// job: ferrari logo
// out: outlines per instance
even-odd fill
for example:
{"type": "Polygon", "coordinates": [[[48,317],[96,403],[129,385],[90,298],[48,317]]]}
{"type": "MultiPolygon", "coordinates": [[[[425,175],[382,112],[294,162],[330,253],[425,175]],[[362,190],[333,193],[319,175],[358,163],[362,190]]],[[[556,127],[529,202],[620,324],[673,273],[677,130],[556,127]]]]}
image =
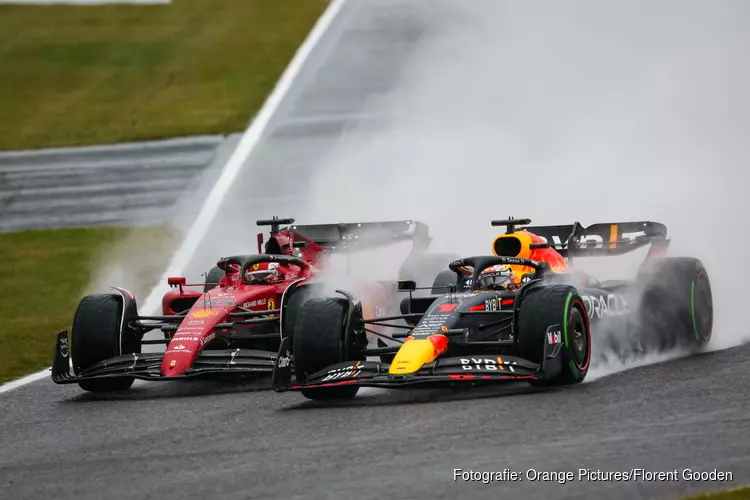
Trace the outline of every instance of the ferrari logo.
{"type": "Polygon", "coordinates": [[[260,265],[261,264],[257,263],[252,266],[253,271],[254,270],[258,270],[260,265]]]}
{"type": "Polygon", "coordinates": [[[219,314],[215,311],[206,309],[207,310],[201,310],[190,313],[189,317],[196,318],[205,318],[213,316],[219,314]]]}

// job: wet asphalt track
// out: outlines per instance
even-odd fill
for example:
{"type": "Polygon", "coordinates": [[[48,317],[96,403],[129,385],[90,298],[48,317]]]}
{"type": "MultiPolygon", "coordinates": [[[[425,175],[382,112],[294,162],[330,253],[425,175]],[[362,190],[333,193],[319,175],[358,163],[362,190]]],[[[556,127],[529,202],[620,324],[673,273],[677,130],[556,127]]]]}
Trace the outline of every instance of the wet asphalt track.
{"type": "MultiPolygon", "coordinates": [[[[367,390],[350,404],[320,407],[295,394],[279,394],[263,389],[264,380],[224,386],[214,383],[138,383],[133,391],[119,397],[99,398],[82,392],[77,386],[62,387],[45,380],[0,396],[0,499],[298,498],[476,498],[675,498],[687,492],[725,488],[750,483],[750,451],[746,360],[750,345],[634,369],[575,387],[546,392],[530,391],[526,384],[458,392],[442,391],[395,392],[367,390]],[[651,471],[720,470],[734,473],[733,483],[645,482],[579,482],[565,484],[524,481],[486,485],[452,481],[454,468],[482,471],[576,471],[581,468],[617,471],[641,468],[651,471]]],[[[393,89],[404,60],[427,30],[417,12],[396,1],[379,1],[345,11],[348,24],[322,46],[322,56],[306,73],[280,123],[276,123],[230,195],[224,214],[242,210],[253,219],[274,215],[299,217],[293,209],[303,203],[311,173],[326,167],[323,160],[350,124],[378,126],[378,117],[363,118],[359,110],[365,100],[393,89]]],[[[215,262],[219,238],[210,234],[186,272],[196,274],[215,262]]],[[[254,240],[253,229],[237,245],[246,249],[254,240]]],[[[227,226],[216,224],[217,234],[227,226]]]]}
{"type": "Polygon", "coordinates": [[[10,499],[87,499],[210,498],[232,499],[285,498],[503,498],[524,493],[529,498],[676,498],[688,492],[750,484],[749,397],[750,376],[745,366],[750,347],[746,346],[630,370],[575,387],[546,392],[532,391],[524,384],[459,392],[432,390],[404,392],[369,390],[350,403],[320,408],[296,393],[281,394],[254,390],[262,384],[250,382],[222,388],[212,383],[139,383],[129,394],[105,399],[85,394],[75,386],[60,387],[46,381],[3,395],[0,422],[0,497],[10,499]],[[507,467],[515,471],[576,471],[581,468],[617,471],[639,468],[653,471],[717,469],[734,473],[733,483],[692,482],[609,482],[575,481],[565,484],[524,481],[492,484],[453,482],[453,468],[500,472],[507,467]]]}

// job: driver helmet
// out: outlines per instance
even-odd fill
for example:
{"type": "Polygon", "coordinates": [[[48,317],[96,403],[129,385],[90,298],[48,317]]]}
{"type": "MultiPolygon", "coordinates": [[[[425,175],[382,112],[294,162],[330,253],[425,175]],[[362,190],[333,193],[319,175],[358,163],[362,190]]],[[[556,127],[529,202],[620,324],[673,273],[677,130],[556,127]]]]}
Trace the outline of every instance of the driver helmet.
{"type": "Polygon", "coordinates": [[[515,275],[511,266],[509,265],[495,265],[488,268],[481,272],[477,280],[478,282],[478,289],[483,290],[508,290],[514,282],[515,275]]]}
{"type": "Polygon", "coordinates": [[[275,262],[254,264],[245,274],[246,281],[249,283],[268,282],[278,280],[280,275],[279,264],[275,262]]]}

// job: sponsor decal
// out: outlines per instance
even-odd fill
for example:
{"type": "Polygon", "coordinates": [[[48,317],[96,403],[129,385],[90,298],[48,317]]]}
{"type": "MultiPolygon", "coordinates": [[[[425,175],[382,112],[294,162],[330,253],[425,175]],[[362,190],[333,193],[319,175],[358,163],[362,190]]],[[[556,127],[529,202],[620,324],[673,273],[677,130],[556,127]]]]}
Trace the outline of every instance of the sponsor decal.
{"type": "Polygon", "coordinates": [[[267,308],[268,310],[272,310],[275,309],[275,300],[273,299],[269,299],[267,303],[267,308]]]}
{"type": "Polygon", "coordinates": [[[191,318],[205,318],[217,315],[218,314],[216,311],[208,309],[204,309],[202,310],[194,311],[189,314],[190,319],[191,318]]]}
{"type": "MultiPolygon", "coordinates": [[[[593,244],[593,248],[603,248],[605,243],[609,243],[609,248],[616,248],[616,244],[611,242],[617,240],[618,228],[617,223],[610,226],[610,242],[605,242],[603,236],[593,234],[581,236],[578,240],[578,246],[581,248],[587,248],[589,244],[593,244]]],[[[629,243],[634,243],[637,238],[646,235],[646,231],[623,232],[620,239],[629,243]]],[[[559,250],[564,248],[563,237],[559,236],[552,236],[553,243],[553,247],[559,250]]],[[[548,241],[545,237],[540,237],[546,242],[548,241]]]]}
{"type": "Polygon", "coordinates": [[[513,366],[517,364],[515,361],[511,362],[503,361],[501,357],[497,357],[496,359],[488,358],[460,358],[461,366],[464,371],[504,371],[505,367],[504,365],[507,365],[510,371],[514,372],[513,366]]]}
{"type": "Polygon", "coordinates": [[[61,338],[60,341],[60,345],[59,349],[62,356],[67,358],[69,353],[69,349],[68,340],[67,338],[61,338]]]}
{"type": "Polygon", "coordinates": [[[438,331],[446,322],[450,317],[451,313],[444,313],[423,317],[418,326],[414,329],[412,333],[419,336],[424,335],[429,335],[438,331]]]}
{"type": "Polygon", "coordinates": [[[499,309],[499,301],[497,296],[495,296],[485,301],[484,307],[486,311],[495,311],[499,309]]]}
{"type": "Polygon", "coordinates": [[[171,353],[190,353],[193,351],[189,349],[188,349],[183,346],[181,347],[184,347],[180,349],[174,348],[176,349],[170,349],[165,352],[166,354],[171,353]]]}
{"type": "Polygon", "coordinates": [[[189,320],[183,323],[191,325],[201,325],[205,323],[205,321],[203,320],[189,320]]]}
{"type": "Polygon", "coordinates": [[[201,337],[193,336],[186,336],[178,334],[172,338],[172,341],[185,342],[195,341],[199,341],[201,337]]]}
{"type": "Polygon", "coordinates": [[[331,370],[327,372],[327,375],[320,381],[324,382],[344,378],[355,377],[361,373],[361,369],[358,368],[361,362],[358,361],[355,365],[350,366],[331,370]]]}
{"type": "Polygon", "coordinates": [[[464,283],[463,288],[467,289],[471,289],[473,285],[473,280],[471,279],[467,279],[464,283]]]}
{"type": "Polygon", "coordinates": [[[221,293],[216,293],[215,296],[217,298],[222,298],[230,300],[236,300],[236,297],[232,294],[220,292],[221,293]]]}
{"type": "Polygon", "coordinates": [[[285,355],[280,357],[277,364],[279,368],[285,368],[289,366],[290,362],[290,358],[288,354],[288,353],[285,355]]]}
{"type": "Polygon", "coordinates": [[[176,350],[182,350],[186,349],[186,345],[185,347],[183,344],[179,344],[173,348],[176,350]]]}
{"type": "Polygon", "coordinates": [[[260,265],[261,264],[257,263],[252,266],[253,271],[254,270],[258,270],[260,266],[260,265]]]}
{"type": "Polygon", "coordinates": [[[558,330],[557,331],[547,332],[547,338],[548,344],[553,345],[559,344],[561,341],[561,332],[562,331],[558,330]]]}
{"type": "Polygon", "coordinates": [[[475,296],[479,294],[475,293],[462,292],[462,293],[451,294],[454,299],[456,298],[460,299],[465,298],[470,298],[475,296]]]}
{"type": "Polygon", "coordinates": [[[246,302],[241,306],[244,308],[252,308],[257,306],[261,306],[266,304],[267,300],[265,297],[261,299],[246,302]]]}
{"type": "Polygon", "coordinates": [[[605,297],[604,295],[595,296],[591,295],[582,295],[581,297],[584,303],[588,315],[592,318],[601,319],[605,317],[621,316],[630,312],[630,307],[626,300],[621,295],[609,294],[605,297]]]}
{"type": "Polygon", "coordinates": [[[212,301],[212,304],[220,306],[234,306],[235,300],[233,299],[216,299],[212,301]]]}
{"type": "Polygon", "coordinates": [[[201,346],[202,347],[214,340],[216,336],[216,332],[213,332],[199,341],[201,346]]]}
{"type": "Polygon", "coordinates": [[[535,275],[534,273],[527,273],[522,276],[520,282],[521,284],[525,284],[531,281],[532,279],[535,275]]]}
{"type": "Polygon", "coordinates": [[[177,332],[195,331],[199,332],[204,330],[204,327],[200,326],[179,326],[177,332]]]}

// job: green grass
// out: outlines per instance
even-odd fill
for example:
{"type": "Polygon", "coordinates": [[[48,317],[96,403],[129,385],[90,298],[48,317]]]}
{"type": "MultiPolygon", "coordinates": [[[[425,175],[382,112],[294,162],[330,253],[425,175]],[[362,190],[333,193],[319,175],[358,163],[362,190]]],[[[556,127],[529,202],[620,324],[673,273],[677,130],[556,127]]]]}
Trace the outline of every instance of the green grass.
{"type": "Polygon", "coordinates": [[[175,0],[169,5],[48,6],[0,6],[0,150],[96,144],[211,133],[230,133],[245,128],[328,3],[324,0],[175,0]]]}
{"type": "Polygon", "coordinates": [[[750,486],[746,486],[723,491],[702,494],[683,498],[682,500],[746,500],[750,499],[750,486]]]}
{"type": "Polygon", "coordinates": [[[85,228],[18,232],[0,235],[0,258],[2,275],[0,281],[0,383],[41,369],[51,364],[56,333],[70,327],[75,309],[82,296],[91,291],[99,292],[119,283],[94,283],[102,270],[110,270],[107,264],[111,261],[126,265],[129,271],[126,287],[133,289],[133,283],[141,283],[133,291],[142,293],[155,283],[165,263],[163,256],[170,256],[169,247],[176,239],[161,228],[128,229],[122,228],[85,228]],[[138,249],[149,251],[150,258],[146,260],[138,249]]]}

